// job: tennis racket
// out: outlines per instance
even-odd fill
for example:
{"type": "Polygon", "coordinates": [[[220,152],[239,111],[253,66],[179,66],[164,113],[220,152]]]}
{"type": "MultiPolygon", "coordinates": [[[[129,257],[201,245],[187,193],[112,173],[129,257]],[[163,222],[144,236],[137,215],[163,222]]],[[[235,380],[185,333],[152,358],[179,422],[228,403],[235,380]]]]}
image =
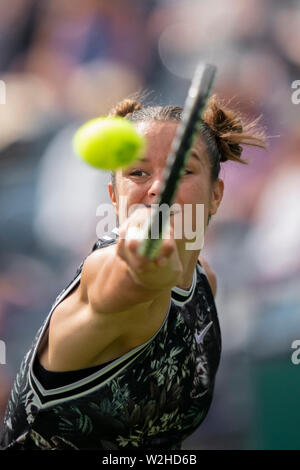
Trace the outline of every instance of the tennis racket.
{"type": "Polygon", "coordinates": [[[151,214],[151,221],[144,234],[143,241],[139,247],[139,255],[153,259],[158,252],[162,242],[162,237],[166,221],[166,217],[162,217],[162,212],[158,209],[162,204],[166,204],[170,207],[172,204],[189,156],[196,137],[202,125],[202,117],[215,80],[216,70],[216,66],[209,64],[199,64],[196,69],[188,94],[184,107],[182,119],[178,127],[176,135],[172,143],[171,151],[167,158],[166,165],[163,175],[163,181],[160,189],[156,208],[153,214],[151,214]],[[158,237],[151,239],[152,227],[158,227],[158,237]]]}

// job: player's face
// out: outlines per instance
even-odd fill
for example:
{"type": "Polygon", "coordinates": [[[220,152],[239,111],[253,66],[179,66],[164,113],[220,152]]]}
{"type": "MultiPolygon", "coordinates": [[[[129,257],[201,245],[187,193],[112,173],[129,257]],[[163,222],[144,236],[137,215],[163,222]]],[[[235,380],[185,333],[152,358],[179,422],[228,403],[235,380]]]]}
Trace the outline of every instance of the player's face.
{"type": "MultiPolygon", "coordinates": [[[[137,130],[146,137],[147,149],[143,159],[123,170],[116,171],[115,186],[109,185],[109,192],[119,218],[119,225],[123,222],[120,209],[121,196],[127,198],[128,209],[135,204],[151,205],[156,203],[161,185],[167,157],[170,153],[171,145],[176,133],[178,124],[173,122],[162,122],[152,121],[138,123],[137,130]]],[[[180,182],[174,202],[179,204],[184,212],[185,203],[193,207],[192,216],[193,231],[195,227],[195,208],[197,204],[204,204],[204,223],[206,227],[209,214],[215,214],[221,201],[223,192],[223,183],[220,179],[212,184],[210,173],[210,162],[206,152],[204,144],[200,138],[196,141],[187,163],[185,173],[180,182]]]]}

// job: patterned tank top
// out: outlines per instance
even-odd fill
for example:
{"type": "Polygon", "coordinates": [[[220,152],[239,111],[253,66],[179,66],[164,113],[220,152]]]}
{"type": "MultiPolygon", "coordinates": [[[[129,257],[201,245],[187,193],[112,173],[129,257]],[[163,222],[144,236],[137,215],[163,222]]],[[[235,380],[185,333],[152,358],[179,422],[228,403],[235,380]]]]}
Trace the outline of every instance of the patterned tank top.
{"type": "MultiPolygon", "coordinates": [[[[85,369],[76,379],[52,388],[44,388],[35,374],[34,362],[41,340],[49,325],[50,318],[55,308],[79,283],[84,260],[79,267],[72,281],[58,296],[23,360],[13,386],[5,414],[3,431],[0,440],[0,448],[8,450],[37,449],[95,449],[99,450],[144,449],[180,449],[182,441],[195,431],[206,416],[212,401],[215,378],[220,359],[221,347],[221,337],[215,302],[206,275],[199,261],[195,268],[192,286],[188,291],[176,287],[172,288],[170,303],[163,322],[158,331],[147,341],[100,368],[85,369]]],[[[92,251],[117,242],[113,234],[97,240],[92,251]]]]}

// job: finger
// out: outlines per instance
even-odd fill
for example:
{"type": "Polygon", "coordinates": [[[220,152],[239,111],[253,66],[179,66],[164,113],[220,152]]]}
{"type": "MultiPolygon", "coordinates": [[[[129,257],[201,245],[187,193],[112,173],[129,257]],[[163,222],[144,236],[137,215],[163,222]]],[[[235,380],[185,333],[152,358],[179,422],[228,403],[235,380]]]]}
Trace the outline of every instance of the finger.
{"type": "Polygon", "coordinates": [[[161,247],[159,254],[159,257],[165,257],[167,258],[171,256],[175,249],[175,245],[174,240],[170,240],[164,240],[161,247]]]}

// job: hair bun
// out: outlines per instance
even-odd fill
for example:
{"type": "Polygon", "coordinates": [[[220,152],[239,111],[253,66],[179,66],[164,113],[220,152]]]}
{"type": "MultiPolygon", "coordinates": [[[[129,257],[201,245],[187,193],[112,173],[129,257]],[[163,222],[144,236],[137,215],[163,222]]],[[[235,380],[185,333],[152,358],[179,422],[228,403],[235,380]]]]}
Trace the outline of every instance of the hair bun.
{"type": "Polygon", "coordinates": [[[124,100],[117,104],[109,113],[109,117],[118,116],[125,117],[131,114],[135,111],[140,110],[142,107],[140,103],[135,100],[131,99],[124,99],[124,100]]]}
{"type": "Polygon", "coordinates": [[[218,101],[216,95],[213,95],[210,99],[202,120],[211,128],[215,136],[220,155],[220,161],[222,162],[230,160],[238,161],[242,163],[247,163],[240,158],[243,150],[243,145],[252,145],[265,148],[265,144],[264,137],[262,132],[256,132],[253,136],[250,132],[256,126],[258,119],[249,125],[243,126],[241,118],[236,112],[221,105],[218,101]]]}
{"type": "Polygon", "coordinates": [[[240,160],[243,149],[241,145],[241,135],[243,132],[243,126],[240,117],[233,111],[220,106],[215,95],[210,98],[208,106],[204,114],[203,120],[207,123],[214,133],[221,156],[220,161],[226,161],[230,159],[235,159],[240,160]]]}

